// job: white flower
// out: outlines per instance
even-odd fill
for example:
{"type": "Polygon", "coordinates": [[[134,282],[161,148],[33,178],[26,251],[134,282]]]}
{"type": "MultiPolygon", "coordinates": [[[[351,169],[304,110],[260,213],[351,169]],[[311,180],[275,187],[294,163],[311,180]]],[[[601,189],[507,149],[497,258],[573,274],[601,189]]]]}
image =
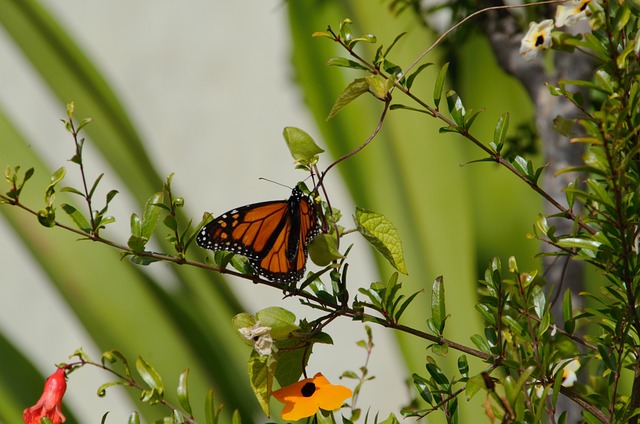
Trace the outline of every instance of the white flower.
{"type": "MultiPolygon", "coordinates": [[[[562,380],[561,385],[564,387],[572,387],[577,380],[576,372],[577,372],[581,365],[578,359],[565,359],[554,366],[553,371],[554,376],[562,368],[562,380]]],[[[530,392],[540,399],[543,396],[545,389],[541,382],[536,382],[530,392]]],[[[553,391],[550,387],[548,393],[552,393],[553,391]]]]}
{"type": "Polygon", "coordinates": [[[562,382],[561,385],[564,387],[572,387],[577,380],[576,372],[577,372],[581,365],[578,359],[574,359],[568,362],[564,362],[562,382]]]}
{"type": "Polygon", "coordinates": [[[571,387],[577,380],[576,372],[577,372],[581,365],[578,359],[565,359],[560,362],[554,367],[553,372],[555,375],[562,368],[562,381],[561,385],[565,387],[571,387]]]}
{"type": "Polygon", "coordinates": [[[533,389],[533,393],[535,394],[537,398],[542,398],[542,397],[544,393],[544,386],[541,384],[536,384],[533,389]]]}
{"type": "Polygon", "coordinates": [[[591,0],[573,0],[558,6],[556,10],[555,25],[556,27],[569,26],[575,25],[579,21],[588,18],[590,11],[588,6],[591,0]]]}
{"type": "Polygon", "coordinates": [[[551,31],[553,27],[553,20],[548,19],[538,23],[531,22],[527,33],[521,42],[520,53],[526,61],[532,60],[542,51],[551,47],[552,42],[551,35],[551,31]]]}
{"type": "Polygon", "coordinates": [[[266,356],[271,354],[274,347],[273,344],[273,340],[270,333],[271,327],[261,326],[259,321],[257,321],[253,326],[240,328],[238,330],[239,333],[248,340],[253,343],[255,350],[262,356],[266,356]]]}

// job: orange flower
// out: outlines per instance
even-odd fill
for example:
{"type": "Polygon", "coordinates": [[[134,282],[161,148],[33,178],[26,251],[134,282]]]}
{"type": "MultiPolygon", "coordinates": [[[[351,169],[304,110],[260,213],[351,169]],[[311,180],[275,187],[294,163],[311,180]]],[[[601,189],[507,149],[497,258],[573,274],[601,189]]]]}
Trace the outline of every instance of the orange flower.
{"type": "Polygon", "coordinates": [[[43,393],[37,403],[33,406],[24,410],[23,417],[25,424],[39,424],[42,417],[47,417],[55,424],[60,424],[65,422],[66,418],[61,411],[61,404],[63,396],[66,390],[65,367],[56,370],[52,375],[48,377],[45,383],[43,393]]]}
{"type": "Polygon", "coordinates": [[[345,400],[352,395],[352,391],[345,386],[337,385],[332,385],[321,373],[317,373],[313,378],[308,378],[280,389],[273,392],[273,396],[279,401],[285,404],[281,415],[283,419],[295,421],[314,415],[320,409],[331,411],[340,408],[345,400]]]}

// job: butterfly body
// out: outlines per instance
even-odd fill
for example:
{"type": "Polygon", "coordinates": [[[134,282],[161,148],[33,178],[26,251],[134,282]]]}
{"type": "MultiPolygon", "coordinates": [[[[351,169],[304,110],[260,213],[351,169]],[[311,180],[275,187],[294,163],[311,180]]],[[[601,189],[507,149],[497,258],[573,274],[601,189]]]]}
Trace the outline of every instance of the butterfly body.
{"type": "Polygon", "coordinates": [[[299,281],[304,274],[307,256],[307,244],[320,232],[315,206],[312,199],[304,193],[296,186],[288,200],[262,202],[240,207],[223,214],[204,226],[196,238],[197,245],[207,249],[217,251],[228,251],[245,256],[258,274],[272,281],[286,283],[299,281]]]}

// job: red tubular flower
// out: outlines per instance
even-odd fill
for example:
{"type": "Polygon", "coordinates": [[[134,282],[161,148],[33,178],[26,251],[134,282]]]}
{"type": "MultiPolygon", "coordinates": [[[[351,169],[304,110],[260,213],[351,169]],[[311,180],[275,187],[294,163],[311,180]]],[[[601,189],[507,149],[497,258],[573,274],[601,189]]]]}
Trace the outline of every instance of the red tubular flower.
{"type": "Polygon", "coordinates": [[[330,411],[340,408],[345,400],[352,395],[352,391],[345,386],[337,385],[332,385],[321,373],[317,373],[313,378],[308,378],[288,386],[282,388],[273,392],[273,396],[279,401],[285,403],[281,416],[286,420],[296,421],[303,418],[309,417],[317,413],[319,409],[330,411]]]}
{"type": "Polygon", "coordinates": [[[66,390],[65,368],[58,368],[52,375],[48,377],[45,383],[43,393],[37,403],[33,406],[24,410],[23,417],[25,424],[39,424],[42,417],[47,417],[55,424],[60,424],[65,422],[66,418],[61,411],[61,404],[63,396],[66,390]]]}

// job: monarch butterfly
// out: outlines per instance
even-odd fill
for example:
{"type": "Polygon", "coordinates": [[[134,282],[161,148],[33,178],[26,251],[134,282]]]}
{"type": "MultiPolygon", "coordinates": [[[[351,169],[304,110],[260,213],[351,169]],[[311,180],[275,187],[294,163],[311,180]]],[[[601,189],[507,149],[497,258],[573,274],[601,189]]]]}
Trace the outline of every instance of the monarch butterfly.
{"type": "Polygon", "coordinates": [[[258,274],[274,282],[288,283],[300,281],[304,273],[307,257],[307,245],[320,231],[315,206],[312,199],[295,186],[288,200],[268,201],[239,207],[223,214],[204,226],[196,238],[197,244],[206,249],[217,251],[228,251],[245,256],[258,274]]]}

